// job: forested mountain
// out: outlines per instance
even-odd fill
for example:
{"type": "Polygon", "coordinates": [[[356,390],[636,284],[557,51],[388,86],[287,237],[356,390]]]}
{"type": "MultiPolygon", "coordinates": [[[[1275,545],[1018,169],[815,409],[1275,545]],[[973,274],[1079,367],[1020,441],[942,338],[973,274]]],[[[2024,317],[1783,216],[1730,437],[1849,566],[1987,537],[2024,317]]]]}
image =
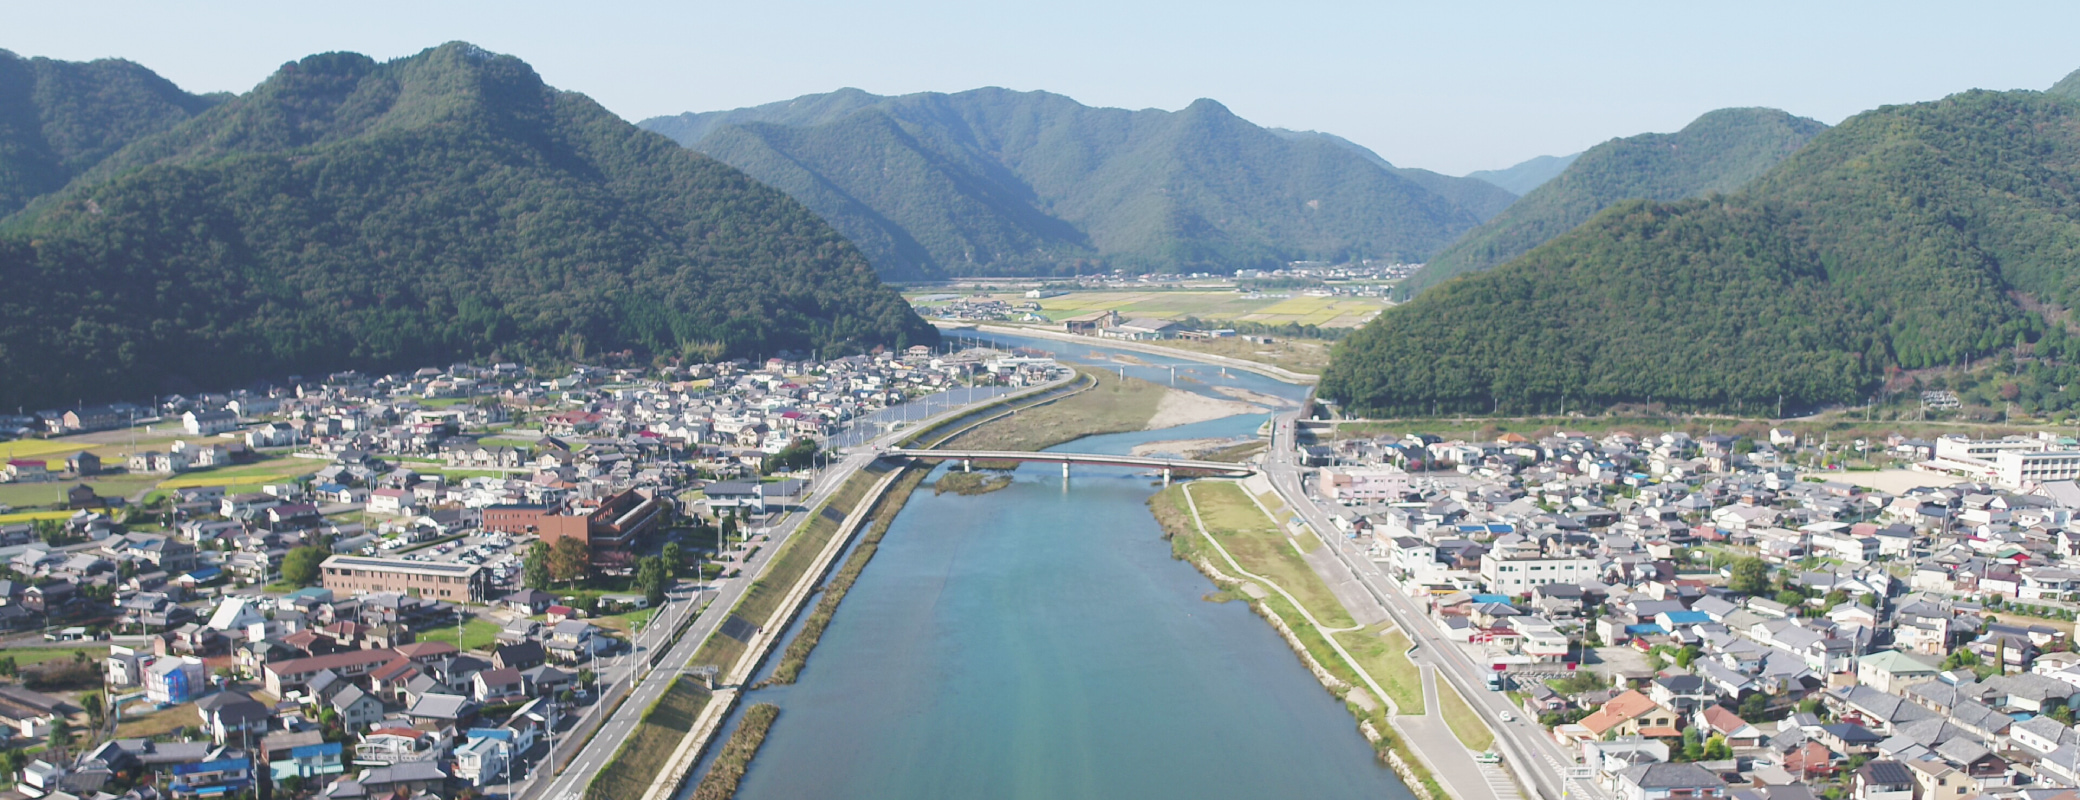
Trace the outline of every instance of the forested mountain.
{"type": "Polygon", "coordinates": [[[1483,181],[1504,189],[1517,196],[1521,196],[1557,176],[1583,154],[1577,153],[1564,156],[1539,156],[1500,170],[1482,170],[1469,173],[1466,177],[1483,181]]]}
{"type": "Polygon", "coordinates": [[[1733,108],[1708,112],[1677,133],[1640,135],[1608,141],[1581,154],[1557,176],[1533,189],[1513,205],[1440,252],[1399,288],[1401,296],[1412,296],[1457,275],[1484,270],[1514,258],[1571,229],[1615,203],[1628,199],[1674,200],[1733,191],[1787,158],[1827,126],[1769,108],[1733,108]]]}
{"type": "Polygon", "coordinates": [[[1321,391],[1363,413],[1595,409],[1619,402],[1664,402],[1680,408],[1756,409],[1863,400],[1891,369],[1941,366],[2000,350],[2080,360],[2080,340],[2029,309],[2070,309],[2080,301],[2080,101],[2049,93],[1973,91],[1930,103],[1886,107],[1852,117],[1732,195],[1675,202],[1626,201],[1506,265],[1445,283],[1384,315],[1339,344],[1321,391]]]}
{"type": "Polygon", "coordinates": [[[146,135],[173,127],[212,105],[218,99],[191,95],[142,66],[118,59],[79,63],[40,58],[25,59],[0,49],[0,217],[15,212],[36,196],[55,191],[123,146],[146,135]]]}
{"type": "Polygon", "coordinates": [[[148,392],[173,382],[221,388],[257,377],[353,367],[387,369],[475,356],[586,358],[619,351],[662,356],[752,355],[784,348],[837,350],[932,341],[937,335],[879,280],[855,247],[798,203],[729,167],[622,121],[582,95],[551,89],[520,60],[455,42],[385,64],[349,52],[315,55],[287,65],[252,91],[130,145],[9,220],[0,251],[0,375],[0,406],[51,404],[148,392]]]}
{"type": "Polygon", "coordinates": [[[1176,112],[1086,107],[1060,95],[991,89],[885,97],[850,89],[752,108],[645,120],[641,125],[726,162],[802,201],[857,243],[885,277],[911,279],[980,274],[1068,274],[1115,268],[1161,271],[1225,270],[1273,266],[1295,259],[1421,259],[1511,202],[1507,194],[1479,181],[1396,168],[1368,150],[1335,136],[1261,129],[1207,99],[1176,112]]]}

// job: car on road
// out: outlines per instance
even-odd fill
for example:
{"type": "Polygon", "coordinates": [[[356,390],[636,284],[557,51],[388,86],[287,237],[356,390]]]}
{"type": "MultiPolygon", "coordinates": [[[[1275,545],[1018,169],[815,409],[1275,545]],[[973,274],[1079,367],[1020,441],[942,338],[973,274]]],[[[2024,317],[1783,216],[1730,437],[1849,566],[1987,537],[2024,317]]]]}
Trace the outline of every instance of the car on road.
{"type": "Polygon", "coordinates": [[[1515,716],[1512,712],[1506,711],[1502,711],[1499,716],[1502,722],[1508,723],[1516,720],[1515,716]]]}

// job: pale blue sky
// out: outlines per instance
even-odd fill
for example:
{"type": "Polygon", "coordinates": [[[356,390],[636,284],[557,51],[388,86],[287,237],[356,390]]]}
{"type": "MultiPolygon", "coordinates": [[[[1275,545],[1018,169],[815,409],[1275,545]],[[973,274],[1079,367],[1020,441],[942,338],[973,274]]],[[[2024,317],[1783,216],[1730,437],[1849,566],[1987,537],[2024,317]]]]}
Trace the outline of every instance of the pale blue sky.
{"type": "Polygon", "coordinates": [[[584,92],[625,118],[752,105],[851,85],[878,93],[953,91],[989,85],[1060,92],[1088,104],[1173,109],[1209,96],[1258,124],[1332,132],[1373,148],[1392,162],[1455,174],[1583,149],[1609,137],[1674,129],[1713,107],[1765,104],[1832,123],[1880,104],[1927,100],[1969,88],[2044,88],[2080,65],[2080,48],[2072,45],[2080,4],[1887,2],[1587,3],[1516,2],[1426,3],[1054,0],[1020,3],[939,0],[535,3],[531,2],[94,2],[8,4],[0,49],[65,59],[122,56],[150,67],[192,91],[245,91],[284,62],[321,50],[350,50],[389,59],[457,38],[523,58],[558,88],[584,92]]]}

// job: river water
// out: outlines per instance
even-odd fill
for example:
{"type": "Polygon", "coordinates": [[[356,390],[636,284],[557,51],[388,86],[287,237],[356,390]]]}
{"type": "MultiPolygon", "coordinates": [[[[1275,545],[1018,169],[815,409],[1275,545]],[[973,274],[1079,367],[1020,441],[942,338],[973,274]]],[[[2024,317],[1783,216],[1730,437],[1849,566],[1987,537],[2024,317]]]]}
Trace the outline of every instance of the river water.
{"type": "MultiPolygon", "coordinates": [[[[1078,467],[1066,482],[1055,465],[1020,468],[1011,488],[980,496],[914,494],[834,618],[796,685],[754,691],[745,703],[774,702],[783,710],[739,789],[743,800],[822,798],[1411,798],[1396,776],[1378,763],[1347,711],[1309,674],[1271,628],[1240,602],[1208,603],[1211,583],[1185,562],[1174,560],[1145,504],[1155,488],[1150,478],[1127,469],[1078,467]]],[[[1060,449],[1118,453],[1144,441],[1249,435],[1264,423],[1265,415],[1246,415],[1162,430],[1086,438],[1060,449]]],[[[1186,363],[1177,386],[1202,391],[1221,383],[1296,399],[1303,390],[1251,374],[1186,363]]],[[[1170,360],[1132,354],[1148,366],[1126,366],[1128,374],[1168,383],[1170,360]]],[[[1083,361],[1092,347],[1016,340],[1083,361]]]]}

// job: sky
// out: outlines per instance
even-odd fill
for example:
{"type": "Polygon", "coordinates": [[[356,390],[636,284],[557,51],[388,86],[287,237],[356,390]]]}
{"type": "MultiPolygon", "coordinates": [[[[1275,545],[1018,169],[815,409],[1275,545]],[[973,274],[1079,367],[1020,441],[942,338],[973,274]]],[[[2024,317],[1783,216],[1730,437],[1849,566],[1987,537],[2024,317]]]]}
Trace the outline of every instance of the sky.
{"type": "Polygon", "coordinates": [[[66,60],[124,57],[150,68],[190,91],[246,91],[286,62],[317,52],[348,50],[387,60],[457,39],[522,58],[557,88],[583,92],[628,120],[753,105],[850,86],[884,94],[994,87],[1059,92],[1089,105],[1175,109],[1207,96],[1259,125],[1330,132],[1363,144],[1396,164],[1454,174],[1508,166],[1533,156],[1574,153],[1611,137],[1676,130],[1705,111],[1732,106],[1771,106],[1831,123],[1880,105],[1928,100],[1966,89],[2043,89],[2080,66],[2070,35],[2080,21],[2080,3],[1788,2],[1697,3],[1401,2],[1279,2],[1068,0],[1016,3],[975,0],[502,3],[370,0],[324,4],[268,2],[79,2],[22,4],[8,10],[0,48],[66,60]]]}

